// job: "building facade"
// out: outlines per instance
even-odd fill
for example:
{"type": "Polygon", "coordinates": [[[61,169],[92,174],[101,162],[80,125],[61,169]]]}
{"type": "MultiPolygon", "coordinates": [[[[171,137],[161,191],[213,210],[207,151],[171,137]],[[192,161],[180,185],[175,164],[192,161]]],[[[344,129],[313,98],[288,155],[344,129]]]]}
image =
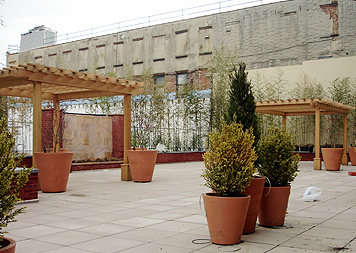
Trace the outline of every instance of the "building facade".
{"type": "Polygon", "coordinates": [[[323,70],[318,67],[321,63],[324,70],[330,68],[336,76],[345,75],[356,77],[355,71],[350,72],[344,68],[356,63],[356,0],[290,0],[204,16],[110,34],[51,46],[47,46],[14,54],[8,54],[7,61],[8,65],[16,65],[22,62],[30,62],[53,66],[68,68],[72,70],[94,72],[101,74],[112,73],[119,77],[126,77],[129,68],[134,75],[140,75],[149,69],[156,76],[158,81],[165,76],[169,76],[172,83],[189,82],[190,75],[206,68],[212,55],[214,48],[219,48],[223,45],[230,49],[231,57],[236,58],[236,62],[241,61],[245,62],[248,70],[252,73],[257,70],[270,70],[276,68],[281,68],[285,70],[287,80],[293,82],[305,71],[315,68],[310,75],[323,76],[323,70]]]}

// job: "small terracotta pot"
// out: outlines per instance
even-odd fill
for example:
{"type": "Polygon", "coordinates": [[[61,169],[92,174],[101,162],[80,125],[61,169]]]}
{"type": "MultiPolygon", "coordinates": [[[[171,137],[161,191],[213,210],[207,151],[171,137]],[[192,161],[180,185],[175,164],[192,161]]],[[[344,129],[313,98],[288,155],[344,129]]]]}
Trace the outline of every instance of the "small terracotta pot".
{"type": "Polygon", "coordinates": [[[245,223],[244,227],[243,234],[249,234],[255,232],[256,223],[258,214],[259,212],[265,181],[266,177],[253,177],[250,184],[243,193],[251,196],[251,198],[245,223]]]}
{"type": "Polygon", "coordinates": [[[250,202],[251,196],[247,195],[239,197],[220,197],[213,193],[209,193],[207,194],[203,194],[203,198],[206,215],[210,236],[211,242],[215,244],[226,245],[230,245],[240,243],[245,222],[248,208],[250,202]]]}
{"type": "Polygon", "coordinates": [[[16,244],[15,240],[14,240],[10,238],[4,237],[2,242],[0,242],[1,247],[0,250],[1,253],[15,253],[16,244]]]}
{"type": "Polygon", "coordinates": [[[342,148],[322,148],[322,155],[325,167],[326,170],[331,171],[338,171],[342,162],[342,158],[344,149],[342,148]]]}
{"type": "Polygon", "coordinates": [[[355,166],[356,164],[356,152],[354,147],[349,147],[348,150],[351,163],[351,165],[355,166]]]}
{"type": "Polygon", "coordinates": [[[259,225],[268,227],[279,226],[283,226],[284,224],[286,212],[288,204],[291,186],[286,186],[282,187],[264,187],[259,213],[258,217],[259,225]]]}
{"type": "Polygon", "coordinates": [[[40,185],[43,192],[62,192],[66,191],[69,176],[70,172],[73,155],[73,153],[69,152],[44,153],[35,152],[34,155],[36,166],[39,170],[39,173],[38,173],[40,185]]]}
{"type": "Polygon", "coordinates": [[[152,181],[153,174],[158,152],[157,150],[127,150],[127,154],[129,162],[132,179],[133,181],[138,182],[148,182],[152,181]]]}

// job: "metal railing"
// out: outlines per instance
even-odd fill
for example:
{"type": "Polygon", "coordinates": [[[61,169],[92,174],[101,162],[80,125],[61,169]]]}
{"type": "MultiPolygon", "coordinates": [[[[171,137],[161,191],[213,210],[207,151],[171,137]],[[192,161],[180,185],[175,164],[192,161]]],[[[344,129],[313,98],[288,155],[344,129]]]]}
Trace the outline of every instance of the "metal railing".
{"type": "MultiPolygon", "coordinates": [[[[254,0],[243,2],[242,3],[238,0],[226,0],[221,2],[212,3],[184,9],[157,14],[130,20],[122,21],[115,23],[74,32],[60,35],[57,36],[57,44],[65,43],[78,40],[105,35],[112,33],[116,33],[139,28],[156,25],[164,23],[187,19],[229,11],[263,4],[263,0],[254,0]]],[[[44,40],[49,40],[54,38],[48,38],[44,40]]],[[[270,0],[266,2],[272,2],[270,0]]]]}

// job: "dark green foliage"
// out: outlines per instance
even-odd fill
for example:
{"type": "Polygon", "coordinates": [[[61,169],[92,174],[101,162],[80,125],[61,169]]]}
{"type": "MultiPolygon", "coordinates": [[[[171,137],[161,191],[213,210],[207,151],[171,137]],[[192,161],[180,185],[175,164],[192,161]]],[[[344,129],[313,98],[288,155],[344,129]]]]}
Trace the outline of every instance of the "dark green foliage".
{"type": "Polygon", "coordinates": [[[231,73],[229,77],[230,86],[229,97],[229,103],[225,119],[228,124],[234,121],[243,125],[243,129],[245,130],[253,128],[253,133],[255,137],[255,143],[257,144],[259,140],[260,136],[260,132],[258,124],[258,120],[257,116],[255,112],[256,107],[251,84],[247,79],[246,65],[240,61],[239,65],[239,69],[237,70],[235,65],[232,73],[231,73]]]}
{"type": "Polygon", "coordinates": [[[2,229],[7,226],[8,223],[16,221],[15,218],[16,215],[23,212],[25,207],[20,208],[16,209],[15,205],[19,200],[18,195],[20,190],[25,184],[28,180],[28,177],[31,169],[25,169],[18,173],[15,172],[15,169],[23,158],[23,155],[16,159],[16,154],[10,152],[15,145],[15,141],[12,134],[8,131],[7,126],[7,117],[2,117],[0,124],[0,238],[2,238],[4,233],[2,229]]]}
{"type": "Polygon", "coordinates": [[[255,170],[254,162],[256,161],[257,157],[254,146],[254,137],[251,132],[251,129],[245,131],[242,129],[242,125],[235,122],[230,124],[222,123],[222,129],[209,135],[209,146],[207,147],[207,151],[203,156],[205,168],[202,175],[206,181],[205,185],[221,196],[236,196],[245,190],[249,185],[255,170]]]}
{"type": "Polygon", "coordinates": [[[268,128],[268,136],[263,136],[260,141],[258,146],[258,150],[260,165],[258,169],[261,176],[267,177],[270,182],[272,187],[281,186],[288,186],[295,178],[297,176],[298,164],[300,160],[300,156],[297,154],[293,154],[295,147],[295,141],[290,133],[287,132],[278,128],[268,128]]]}

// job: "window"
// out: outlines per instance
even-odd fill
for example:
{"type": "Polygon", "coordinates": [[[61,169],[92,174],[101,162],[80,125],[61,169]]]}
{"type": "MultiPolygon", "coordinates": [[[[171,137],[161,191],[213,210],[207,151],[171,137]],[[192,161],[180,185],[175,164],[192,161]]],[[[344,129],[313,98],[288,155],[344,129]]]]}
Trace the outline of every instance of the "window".
{"type": "Polygon", "coordinates": [[[154,78],[155,90],[159,90],[164,91],[164,82],[165,78],[164,74],[158,74],[160,75],[156,75],[154,78]]]}
{"type": "Polygon", "coordinates": [[[185,89],[187,82],[187,73],[180,73],[176,75],[176,79],[177,93],[179,95],[181,95],[185,93],[185,89]]]}

